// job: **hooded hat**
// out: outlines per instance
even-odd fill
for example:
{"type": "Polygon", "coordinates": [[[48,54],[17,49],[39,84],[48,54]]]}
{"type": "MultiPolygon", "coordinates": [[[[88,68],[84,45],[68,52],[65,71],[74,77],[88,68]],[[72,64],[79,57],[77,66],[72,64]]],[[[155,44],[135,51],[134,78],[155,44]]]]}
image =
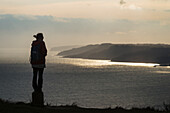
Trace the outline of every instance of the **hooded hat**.
{"type": "Polygon", "coordinates": [[[44,36],[43,38],[43,33],[37,33],[37,35],[33,35],[33,37],[37,38],[35,39],[42,38],[43,40],[44,36]]]}

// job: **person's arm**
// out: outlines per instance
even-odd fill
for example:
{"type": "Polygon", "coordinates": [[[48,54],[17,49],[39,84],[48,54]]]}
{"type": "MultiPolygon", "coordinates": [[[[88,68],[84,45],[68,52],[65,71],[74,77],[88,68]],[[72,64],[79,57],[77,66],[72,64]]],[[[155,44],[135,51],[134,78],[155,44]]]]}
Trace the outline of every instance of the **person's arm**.
{"type": "Polygon", "coordinates": [[[44,41],[43,40],[42,47],[42,51],[41,51],[44,56],[47,56],[47,51],[46,46],[44,41]]]}
{"type": "Polygon", "coordinates": [[[33,42],[31,44],[30,56],[29,59],[30,65],[31,63],[31,54],[33,53],[31,53],[33,42]]]}

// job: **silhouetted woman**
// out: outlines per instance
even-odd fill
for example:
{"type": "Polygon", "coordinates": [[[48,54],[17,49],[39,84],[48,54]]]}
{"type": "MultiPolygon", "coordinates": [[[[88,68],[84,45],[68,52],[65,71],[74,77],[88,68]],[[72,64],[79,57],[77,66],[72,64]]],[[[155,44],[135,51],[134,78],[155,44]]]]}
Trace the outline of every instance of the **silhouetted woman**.
{"type": "Polygon", "coordinates": [[[42,91],[43,79],[43,73],[45,66],[46,68],[45,62],[45,58],[47,55],[47,51],[45,43],[43,40],[44,38],[42,33],[39,33],[36,35],[33,36],[37,39],[33,41],[32,44],[31,51],[30,62],[32,66],[33,70],[33,79],[32,84],[34,91],[40,91],[40,92],[42,91]],[[38,77],[38,82],[37,80],[38,77]]]}

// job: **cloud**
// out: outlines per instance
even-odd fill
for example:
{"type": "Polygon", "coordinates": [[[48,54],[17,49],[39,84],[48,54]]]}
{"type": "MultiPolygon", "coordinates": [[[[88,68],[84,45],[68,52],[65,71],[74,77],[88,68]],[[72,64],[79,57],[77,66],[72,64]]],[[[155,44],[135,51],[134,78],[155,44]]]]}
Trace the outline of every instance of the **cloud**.
{"type": "Polygon", "coordinates": [[[65,23],[70,22],[68,19],[64,18],[60,18],[54,17],[53,20],[58,22],[62,22],[65,23]]]}
{"type": "Polygon", "coordinates": [[[30,15],[13,15],[13,17],[19,20],[37,20],[38,18],[36,16],[30,15]]]}
{"type": "Polygon", "coordinates": [[[167,12],[170,12],[170,9],[166,10],[163,11],[167,12]]]}
{"type": "Polygon", "coordinates": [[[121,9],[128,10],[142,10],[142,7],[139,6],[135,4],[123,4],[122,6],[121,4],[121,9]]]}
{"type": "Polygon", "coordinates": [[[115,34],[120,35],[125,35],[137,33],[137,31],[132,29],[133,30],[128,31],[127,29],[126,32],[124,31],[115,32],[115,34]]]}
{"type": "Polygon", "coordinates": [[[123,0],[121,0],[120,3],[120,5],[123,5],[127,3],[123,0]]]}
{"type": "Polygon", "coordinates": [[[45,40],[49,48],[57,45],[84,44],[90,43],[113,42],[127,42],[131,41],[135,42],[142,41],[152,41],[156,40],[157,42],[162,41],[170,42],[169,36],[169,32],[170,26],[167,26],[168,22],[161,23],[161,25],[159,21],[132,21],[123,19],[103,20],[88,19],[80,18],[59,18],[52,16],[39,16],[25,15],[27,16],[21,15],[0,15],[0,34],[1,36],[0,47],[25,47],[25,46],[29,47],[32,40],[35,39],[31,36],[39,32],[43,32],[45,36],[45,40]]]}
{"type": "Polygon", "coordinates": [[[169,26],[170,24],[170,20],[162,20],[164,21],[160,21],[160,25],[163,26],[169,26]]]}
{"type": "Polygon", "coordinates": [[[134,10],[142,10],[142,8],[141,7],[134,4],[132,4],[128,6],[129,9],[134,10]]]}
{"type": "MultiPolygon", "coordinates": [[[[35,4],[23,6],[22,5],[16,6],[12,5],[8,6],[2,5],[0,3],[1,10],[2,8],[5,12],[2,14],[7,14],[32,15],[51,15],[56,17],[69,18],[84,18],[103,19],[108,19],[113,18],[122,19],[121,15],[122,16],[128,16],[127,14],[125,15],[124,12],[121,12],[120,5],[116,3],[118,2],[114,2],[111,0],[107,1],[101,0],[79,0],[81,1],[75,0],[76,1],[60,2],[44,4],[35,4]]],[[[138,8],[137,5],[134,6],[127,3],[123,0],[121,0],[120,3],[122,8],[124,9],[135,10],[135,9],[138,10],[140,9],[138,5],[138,8]]]]}
{"type": "Polygon", "coordinates": [[[137,33],[137,31],[135,30],[130,30],[129,33],[137,33]]]}
{"type": "MultiPolygon", "coordinates": [[[[0,14],[4,14],[25,15],[39,15],[43,16],[46,15],[50,15],[54,16],[58,18],[90,18],[98,20],[113,19],[118,19],[137,20],[153,20],[153,21],[157,20],[170,19],[170,15],[168,15],[168,7],[170,7],[170,3],[169,2],[165,4],[164,2],[154,2],[151,0],[140,0],[142,1],[136,0],[119,0],[115,1],[111,0],[106,1],[102,0],[79,0],[81,1],[76,0],[72,1],[73,0],[63,0],[66,2],[54,2],[59,0],[49,0],[52,2],[48,2],[48,0],[43,0],[43,2],[47,1],[46,5],[45,3],[41,4],[30,4],[22,6],[23,5],[14,6],[16,5],[7,4],[5,5],[0,3],[0,10],[4,11],[0,13],[0,14]],[[88,3],[89,4],[91,5],[89,7],[88,3]]],[[[59,19],[56,21],[61,21],[65,22],[67,21],[63,19],[59,19]]],[[[30,0],[33,2],[36,0],[30,0]]],[[[12,0],[8,0],[6,1],[10,1],[12,0]]],[[[2,0],[5,1],[7,0],[2,0]]]]}
{"type": "Polygon", "coordinates": [[[128,33],[124,32],[115,32],[115,34],[120,35],[126,35],[128,33]]]}

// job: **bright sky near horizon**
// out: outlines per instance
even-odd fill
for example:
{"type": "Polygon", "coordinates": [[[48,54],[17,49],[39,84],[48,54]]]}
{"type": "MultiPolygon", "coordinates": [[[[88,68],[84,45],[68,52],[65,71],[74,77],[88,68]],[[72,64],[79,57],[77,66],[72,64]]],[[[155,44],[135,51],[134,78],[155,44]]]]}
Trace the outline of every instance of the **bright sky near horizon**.
{"type": "Polygon", "coordinates": [[[150,20],[169,19],[170,15],[166,13],[170,12],[170,0],[126,0],[122,2],[119,0],[28,0],[1,0],[0,3],[0,10],[1,14],[10,14],[31,15],[49,15],[57,17],[72,18],[85,18],[106,19],[118,19],[147,20],[145,19],[150,20]]]}
{"type": "Polygon", "coordinates": [[[0,0],[0,39],[2,40],[0,43],[0,47],[28,47],[32,39],[33,41],[32,35],[38,32],[43,32],[45,35],[47,44],[50,48],[55,46],[70,45],[76,45],[94,43],[105,43],[103,42],[112,43],[165,43],[170,44],[170,31],[170,0],[0,0]],[[11,43],[7,46],[6,43],[11,43]]]}

